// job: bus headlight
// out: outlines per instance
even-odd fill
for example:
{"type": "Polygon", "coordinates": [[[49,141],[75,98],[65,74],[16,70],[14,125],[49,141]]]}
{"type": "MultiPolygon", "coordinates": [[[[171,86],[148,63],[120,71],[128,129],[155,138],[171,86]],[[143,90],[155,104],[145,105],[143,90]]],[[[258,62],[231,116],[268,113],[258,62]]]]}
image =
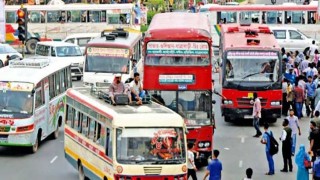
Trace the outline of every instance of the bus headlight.
{"type": "Polygon", "coordinates": [[[204,145],[205,147],[209,147],[210,146],[210,142],[206,142],[204,145]]]}
{"type": "Polygon", "coordinates": [[[198,145],[199,148],[202,148],[204,145],[204,143],[200,142],[198,145]]]}
{"type": "Polygon", "coordinates": [[[271,106],[279,106],[280,104],[280,102],[278,101],[272,101],[271,104],[271,106]]]}
{"type": "Polygon", "coordinates": [[[232,105],[233,103],[233,101],[231,100],[224,100],[223,103],[228,105],[232,105]]]}

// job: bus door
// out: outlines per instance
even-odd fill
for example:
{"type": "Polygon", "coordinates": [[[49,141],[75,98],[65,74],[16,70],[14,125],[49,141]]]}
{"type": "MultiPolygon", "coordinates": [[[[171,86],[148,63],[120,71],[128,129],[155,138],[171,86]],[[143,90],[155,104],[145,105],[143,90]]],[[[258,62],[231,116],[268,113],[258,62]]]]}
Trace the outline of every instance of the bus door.
{"type": "Polygon", "coordinates": [[[52,133],[52,127],[50,122],[52,121],[50,113],[49,96],[50,96],[49,93],[49,80],[47,76],[44,80],[44,92],[45,108],[45,119],[47,120],[46,123],[47,121],[46,128],[46,132],[48,133],[46,133],[48,136],[51,131],[52,133]]]}

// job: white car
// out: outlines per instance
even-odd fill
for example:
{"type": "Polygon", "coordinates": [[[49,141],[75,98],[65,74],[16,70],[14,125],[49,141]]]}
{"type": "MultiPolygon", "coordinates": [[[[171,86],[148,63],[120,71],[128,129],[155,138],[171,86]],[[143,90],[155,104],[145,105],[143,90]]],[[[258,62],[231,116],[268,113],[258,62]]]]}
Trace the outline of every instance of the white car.
{"type": "Polygon", "coordinates": [[[8,62],[7,61],[7,56],[10,56],[10,59],[22,58],[22,55],[13,48],[8,44],[0,44],[0,68],[6,66],[8,62]]]}
{"type": "Polygon", "coordinates": [[[64,42],[71,43],[79,46],[81,51],[82,51],[83,55],[84,54],[85,48],[88,42],[92,39],[101,35],[100,33],[76,33],[78,34],[74,34],[66,37],[63,41],[64,42]]]}

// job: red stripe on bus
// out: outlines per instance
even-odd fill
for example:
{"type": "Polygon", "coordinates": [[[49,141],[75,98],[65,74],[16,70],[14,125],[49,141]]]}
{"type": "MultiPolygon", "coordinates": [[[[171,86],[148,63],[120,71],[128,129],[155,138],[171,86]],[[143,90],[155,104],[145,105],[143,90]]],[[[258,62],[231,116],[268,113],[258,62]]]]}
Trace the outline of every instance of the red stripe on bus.
{"type": "Polygon", "coordinates": [[[67,93],[67,95],[71,97],[76,100],[82,104],[83,104],[94,110],[103,115],[112,120],[113,118],[113,116],[100,109],[99,107],[87,102],[87,101],[78,96],[73,93],[73,90],[68,90],[67,93]]]}
{"type": "Polygon", "coordinates": [[[106,156],[104,152],[99,150],[99,149],[95,147],[88,142],[71,131],[69,129],[65,128],[65,133],[69,135],[71,137],[77,142],[83,146],[84,146],[95,154],[104,159],[110,163],[112,164],[114,162],[107,156],[106,156]]]}

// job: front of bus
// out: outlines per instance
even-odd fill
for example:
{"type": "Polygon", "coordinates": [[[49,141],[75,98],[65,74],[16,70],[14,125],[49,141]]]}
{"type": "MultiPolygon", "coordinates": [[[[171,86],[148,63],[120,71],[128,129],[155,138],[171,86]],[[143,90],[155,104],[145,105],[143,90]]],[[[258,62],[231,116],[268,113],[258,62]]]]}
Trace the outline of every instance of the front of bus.
{"type": "Polygon", "coordinates": [[[33,118],[33,106],[34,102],[33,91],[33,83],[0,81],[0,146],[32,146],[35,138],[33,135],[33,133],[35,126],[35,121],[33,118]]]}
{"type": "Polygon", "coordinates": [[[194,144],[194,150],[200,153],[199,165],[207,165],[208,159],[211,155],[213,144],[214,119],[212,101],[212,67],[210,58],[211,50],[210,41],[192,42],[164,42],[152,41],[146,43],[146,55],[144,69],[145,74],[144,79],[144,89],[153,97],[153,101],[162,104],[180,114],[185,120],[189,132],[187,136],[188,142],[194,144]]]}
{"type": "Polygon", "coordinates": [[[183,119],[176,114],[170,112],[171,116],[164,115],[160,114],[153,114],[156,115],[152,118],[148,115],[144,115],[139,118],[131,119],[115,122],[115,149],[114,168],[115,172],[114,176],[116,180],[151,180],[156,179],[181,180],[186,179],[187,167],[186,130],[184,126],[183,119]]]}
{"type": "Polygon", "coordinates": [[[281,103],[282,99],[281,82],[281,59],[279,49],[274,48],[268,49],[270,50],[257,47],[249,47],[247,48],[238,49],[234,48],[231,48],[224,52],[223,56],[222,87],[222,93],[223,97],[221,102],[222,114],[227,122],[235,120],[239,118],[249,119],[253,118],[252,108],[253,106],[253,94],[256,92],[261,102],[262,110],[262,117],[270,122],[275,122],[281,115],[281,103]]]}

